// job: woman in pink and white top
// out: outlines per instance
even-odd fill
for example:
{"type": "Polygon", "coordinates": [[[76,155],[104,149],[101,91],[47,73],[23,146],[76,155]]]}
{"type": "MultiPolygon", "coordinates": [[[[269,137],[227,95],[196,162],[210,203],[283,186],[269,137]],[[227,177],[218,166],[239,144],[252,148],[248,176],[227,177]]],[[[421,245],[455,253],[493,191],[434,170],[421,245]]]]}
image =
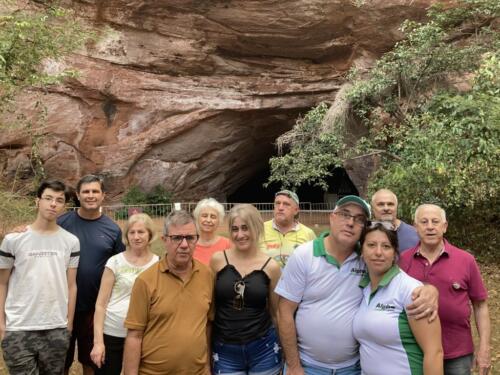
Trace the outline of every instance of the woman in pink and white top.
{"type": "Polygon", "coordinates": [[[159,257],[151,252],[150,245],[156,238],[153,221],[147,214],[133,214],[129,219],[124,229],[123,240],[127,247],[125,251],[111,257],[106,264],[102,278],[96,304],[94,318],[94,345],[90,357],[97,367],[95,374],[118,375],[122,372],[123,350],[127,330],[124,326],[124,321],[128,310],[132,288],[136,278],[139,274],[157,262],[159,257]]]}

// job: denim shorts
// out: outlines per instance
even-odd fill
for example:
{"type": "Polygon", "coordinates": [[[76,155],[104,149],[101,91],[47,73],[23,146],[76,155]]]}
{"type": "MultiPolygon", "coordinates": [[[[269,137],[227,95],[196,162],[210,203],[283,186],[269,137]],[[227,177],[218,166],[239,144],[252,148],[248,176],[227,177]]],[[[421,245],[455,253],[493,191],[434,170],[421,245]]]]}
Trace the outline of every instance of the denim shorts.
{"type": "Polygon", "coordinates": [[[228,344],[215,340],[212,349],[213,362],[212,373],[215,374],[238,375],[248,374],[255,375],[274,375],[280,373],[282,366],[282,355],[278,337],[274,327],[271,327],[264,336],[244,344],[228,344]]]}
{"type": "Polygon", "coordinates": [[[444,375],[469,375],[471,374],[473,359],[473,355],[471,354],[460,357],[451,359],[444,359],[444,375]]]}

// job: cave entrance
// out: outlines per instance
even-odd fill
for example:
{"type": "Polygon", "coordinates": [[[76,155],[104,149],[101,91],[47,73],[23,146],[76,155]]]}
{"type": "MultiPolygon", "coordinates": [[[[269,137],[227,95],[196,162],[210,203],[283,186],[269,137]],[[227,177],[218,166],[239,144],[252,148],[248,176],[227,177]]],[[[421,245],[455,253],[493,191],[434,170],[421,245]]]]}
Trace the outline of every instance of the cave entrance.
{"type": "MultiPolygon", "coordinates": [[[[326,193],[319,187],[306,184],[301,185],[297,190],[301,202],[322,203],[334,203],[341,197],[348,195],[359,195],[359,191],[351,180],[344,168],[337,167],[332,170],[332,175],[326,179],[329,187],[326,193]]],[[[275,193],[280,190],[279,184],[273,184],[266,188],[262,185],[268,180],[270,173],[269,167],[258,171],[252,178],[227,197],[227,202],[250,203],[273,202],[275,193]]]]}

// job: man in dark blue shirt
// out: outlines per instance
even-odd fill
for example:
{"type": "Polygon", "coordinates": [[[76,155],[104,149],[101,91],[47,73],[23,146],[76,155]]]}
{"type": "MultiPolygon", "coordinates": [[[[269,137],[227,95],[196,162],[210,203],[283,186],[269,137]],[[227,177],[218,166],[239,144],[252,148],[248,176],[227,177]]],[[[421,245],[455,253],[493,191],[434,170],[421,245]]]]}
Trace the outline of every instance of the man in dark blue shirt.
{"type": "Polygon", "coordinates": [[[415,246],[420,242],[415,228],[401,220],[397,218],[398,204],[398,200],[396,195],[391,190],[385,189],[379,189],[372,197],[371,203],[372,211],[375,220],[380,221],[388,222],[392,224],[397,232],[399,251],[400,254],[406,250],[415,246]]]}
{"type": "Polygon", "coordinates": [[[71,343],[66,360],[66,374],[71,366],[74,357],[75,341],[78,341],[78,359],[83,367],[83,375],[94,375],[93,364],[90,355],[93,344],[93,319],[95,306],[101,279],[105,264],[110,257],[124,250],[121,228],[108,217],[101,213],[101,206],[105,196],[103,181],[98,176],[88,175],[80,179],[77,185],[77,196],[80,202],[80,207],[75,211],[70,211],[58,218],[57,223],[63,228],[78,237],[81,249],[80,258],[77,274],[77,297],[74,322],[71,343]]]}

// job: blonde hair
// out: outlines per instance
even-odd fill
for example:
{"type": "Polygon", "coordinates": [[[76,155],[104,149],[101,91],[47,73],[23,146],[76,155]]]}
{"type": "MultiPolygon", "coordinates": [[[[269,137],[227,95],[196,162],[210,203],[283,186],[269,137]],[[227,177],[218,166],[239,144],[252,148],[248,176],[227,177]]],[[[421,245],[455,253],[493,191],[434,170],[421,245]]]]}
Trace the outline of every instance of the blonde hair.
{"type": "Polygon", "coordinates": [[[157,239],[157,235],[155,229],[153,221],[150,216],[144,213],[138,213],[129,217],[129,219],[125,225],[123,233],[123,241],[126,246],[129,246],[128,235],[131,226],[137,223],[143,223],[145,227],[149,234],[149,239],[148,243],[149,245],[157,239]]]}
{"type": "Polygon", "coordinates": [[[264,232],[264,227],[263,220],[260,213],[253,205],[249,204],[236,204],[230,211],[228,215],[228,226],[230,232],[236,218],[240,217],[239,218],[244,221],[250,230],[251,235],[254,242],[257,243],[259,242],[264,232]]]}

